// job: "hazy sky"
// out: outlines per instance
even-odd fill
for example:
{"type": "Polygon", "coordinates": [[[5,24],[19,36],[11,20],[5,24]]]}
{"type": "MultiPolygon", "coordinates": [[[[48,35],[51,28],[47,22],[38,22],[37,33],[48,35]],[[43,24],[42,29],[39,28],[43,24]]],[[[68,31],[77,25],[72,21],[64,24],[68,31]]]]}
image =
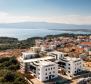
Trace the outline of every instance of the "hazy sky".
{"type": "Polygon", "coordinates": [[[48,22],[59,23],[76,24],[91,24],[91,0],[0,0],[0,23],[10,23],[26,21],[41,22],[48,22]]]}

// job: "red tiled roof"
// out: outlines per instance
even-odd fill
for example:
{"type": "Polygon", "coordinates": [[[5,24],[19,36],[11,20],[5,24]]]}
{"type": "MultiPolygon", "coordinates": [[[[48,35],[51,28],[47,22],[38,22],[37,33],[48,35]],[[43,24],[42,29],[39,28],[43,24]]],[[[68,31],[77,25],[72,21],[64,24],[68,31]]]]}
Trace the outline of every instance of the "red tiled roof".
{"type": "Polygon", "coordinates": [[[85,45],[91,45],[91,42],[83,42],[80,44],[85,45]]]}
{"type": "Polygon", "coordinates": [[[77,51],[83,51],[85,49],[83,48],[76,48],[77,51]]]}

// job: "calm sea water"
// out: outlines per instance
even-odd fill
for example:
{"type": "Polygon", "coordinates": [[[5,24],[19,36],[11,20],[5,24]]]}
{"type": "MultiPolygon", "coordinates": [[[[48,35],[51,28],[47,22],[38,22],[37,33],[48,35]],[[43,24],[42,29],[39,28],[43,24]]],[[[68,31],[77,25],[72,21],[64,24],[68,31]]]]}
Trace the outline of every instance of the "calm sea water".
{"type": "Polygon", "coordinates": [[[81,34],[79,33],[84,34],[85,33],[86,35],[87,32],[83,32],[79,31],[77,32],[71,31],[67,31],[55,30],[41,29],[25,29],[17,28],[19,29],[13,28],[7,28],[9,29],[4,28],[0,28],[0,37],[3,37],[1,36],[6,37],[14,37],[20,39],[18,40],[22,40],[32,37],[41,36],[42,37],[46,35],[51,35],[65,33],[70,33],[81,34]]]}

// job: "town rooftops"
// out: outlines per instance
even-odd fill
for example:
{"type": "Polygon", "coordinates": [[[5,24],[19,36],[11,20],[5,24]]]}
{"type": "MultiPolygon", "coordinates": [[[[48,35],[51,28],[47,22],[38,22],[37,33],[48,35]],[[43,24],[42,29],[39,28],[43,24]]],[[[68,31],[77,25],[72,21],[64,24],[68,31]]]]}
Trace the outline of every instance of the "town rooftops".
{"type": "Polygon", "coordinates": [[[91,47],[91,42],[81,42],[81,45],[90,45],[91,47]]]}

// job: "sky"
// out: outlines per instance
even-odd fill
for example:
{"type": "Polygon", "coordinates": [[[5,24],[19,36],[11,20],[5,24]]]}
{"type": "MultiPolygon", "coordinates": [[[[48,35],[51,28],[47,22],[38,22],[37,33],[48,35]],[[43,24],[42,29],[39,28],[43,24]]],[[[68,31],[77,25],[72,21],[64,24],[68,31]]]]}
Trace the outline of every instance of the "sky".
{"type": "Polygon", "coordinates": [[[42,22],[57,23],[74,24],[88,24],[86,25],[90,24],[91,26],[91,0],[0,0],[0,23],[10,23],[27,22],[42,22]]]}

